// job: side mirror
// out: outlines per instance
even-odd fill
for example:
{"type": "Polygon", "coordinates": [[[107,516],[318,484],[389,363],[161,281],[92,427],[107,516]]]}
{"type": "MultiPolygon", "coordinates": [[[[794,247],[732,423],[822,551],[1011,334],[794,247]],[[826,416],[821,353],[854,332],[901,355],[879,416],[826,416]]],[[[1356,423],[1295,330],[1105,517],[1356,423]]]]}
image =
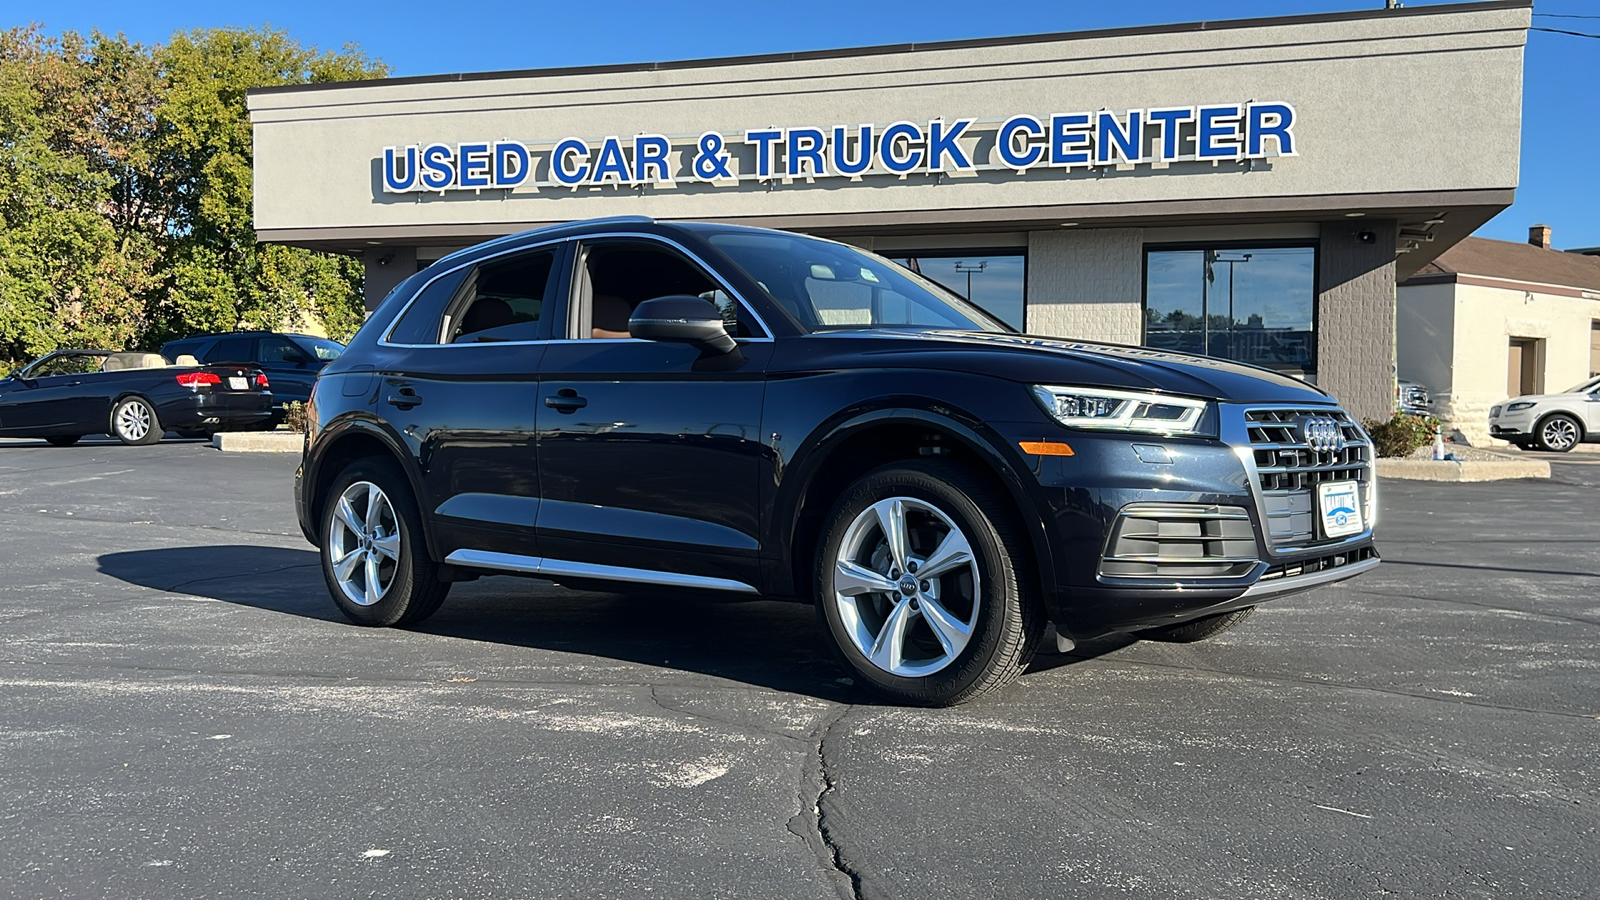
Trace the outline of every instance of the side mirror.
{"type": "Polygon", "coordinates": [[[632,337],[647,340],[689,343],[717,353],[729,353],[737,346],[716,306],[703,298],[687,295],[671,295],[644,301],[635,308],[629,320],[629,332],[632,337]]]}

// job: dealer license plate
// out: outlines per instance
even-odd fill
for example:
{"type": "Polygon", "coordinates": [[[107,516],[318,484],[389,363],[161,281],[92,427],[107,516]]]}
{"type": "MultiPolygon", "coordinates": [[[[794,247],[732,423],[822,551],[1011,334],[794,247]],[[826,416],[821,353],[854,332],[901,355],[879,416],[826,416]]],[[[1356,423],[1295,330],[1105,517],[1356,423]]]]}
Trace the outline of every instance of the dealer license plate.
{"type": "Polygon", "coordinates": [[[1358,481],[1341,481],[1318,484],[1317,492],[1324,536],[1330,538],[1342,537],[1359,533],[1364,529],[1362,518],[1358,481]]]}
{"type": "Polygon", "coordinates": [[[248,382],[246,378],[242,377],[229,377],[228,381],[230,389],[240,391],[248,390],[248,382]]]}

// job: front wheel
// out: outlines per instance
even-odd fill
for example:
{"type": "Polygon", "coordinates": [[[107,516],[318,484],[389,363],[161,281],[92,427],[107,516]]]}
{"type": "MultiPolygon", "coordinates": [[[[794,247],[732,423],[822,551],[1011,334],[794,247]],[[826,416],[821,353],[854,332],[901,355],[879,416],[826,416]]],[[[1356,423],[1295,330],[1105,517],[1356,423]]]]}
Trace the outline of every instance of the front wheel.
{"type": "Polygon", "coordinates": [[[427,554],[421,521],[406,477],[393,465],[382,460],[364,459],[351,464],[335,480],[323,503],[321,562],[329,591],[342,613],[355,624],[374,626],[406,625],[421,621],[439,609],[451,585],[438,579],[438,567],[427,554]]]}
{"type": "Polygon", "coordinates": [[[128,445],[145,445],[157,443],[164,434],[154,407],[142,397],[132,396],[119,401],[114,408],[111,417],[111,433],[121,442],[128,445]]]}
{"type": "Polygon", "coordinates": [[[1026,539],[1009,511],[1011,500],[965,467],[942,462],[918,461],[890,465],[871,472],[849,487],[826,519],[817,557],[816,590],[820,614],[839,656],[869,688],[896,702],[924,706],[950,706],[999,688],[1017,677],[1030,661],[1047,624],[1028,569],[1026,539]]]}
{"type": "Polygon", "coordinates": [[[1548,417],[1539,425],[1537,433],[1538,444],[1541,449],[1554,452],[1568,452],[1581,441],[1583,435],[1582,428],[1576,419],[1565,414],[1558,413],[1548,417]]]}

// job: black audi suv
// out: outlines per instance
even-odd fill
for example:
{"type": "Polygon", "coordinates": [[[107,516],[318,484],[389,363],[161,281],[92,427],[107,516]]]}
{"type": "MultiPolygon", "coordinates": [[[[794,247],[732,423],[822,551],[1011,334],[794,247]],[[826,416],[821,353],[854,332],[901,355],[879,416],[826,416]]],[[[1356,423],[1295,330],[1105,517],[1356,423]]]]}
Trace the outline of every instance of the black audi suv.
{"type": "Polygon", "coordinates": [[[1052,621],[1062,643],[1120,631],[1158,640],[1196,641],[1235,625],[1262,601],[1351,577],[1379,563],[1372,539],[1376,487],[1367,435],[1330,397],[1296,379],[1221,360],[1020,334],[937,284],[884,259],[840,243],[771,230],[630,218],[573,223],[488,242],[443,259],[396,287],[316,383],[296,499],[303,534],[319,547],[330,594],[347,618],[362,625],[407,625],[433,614],[454,582],[489,574],[525,574],[576,587],[682,590],[812,602],[840,657],[866,684],[899,703],[951,705],[1004,685],[1025,667],[1052,621]]]}

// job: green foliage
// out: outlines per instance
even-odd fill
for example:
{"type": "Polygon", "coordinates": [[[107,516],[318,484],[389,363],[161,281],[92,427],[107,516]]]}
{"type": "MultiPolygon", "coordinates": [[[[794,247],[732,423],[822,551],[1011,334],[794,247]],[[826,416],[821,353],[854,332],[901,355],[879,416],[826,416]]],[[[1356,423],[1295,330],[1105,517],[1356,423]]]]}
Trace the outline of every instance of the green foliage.
{"type": "Polygon", "coordinates": [[[1440,426],[1439,420],[1433,417],[1396,412],[1388,421],[1369,419],[1364,422],[1364,426],[1373,441],[1378,455],[1382,457],[1406,457],[1419,448],[1431,443],[1434,435],[1440,426]]]}
{"type": "Polygon", "coordinates": [[[279,30],[227,28],[178,33],[164,46],[148,47],[98,33],[47,38],[37,27],[0,32],[0,368],[66,345],[148,348],[189,333],[251,327],[321,331],[346,338],[362,323],[361,268],[349,257],[257,243],[252,225],[252,135],[245,98],[252,87],[380,77],[388,70],[353,47],[330,53],[303,47],[279,30]]]}

